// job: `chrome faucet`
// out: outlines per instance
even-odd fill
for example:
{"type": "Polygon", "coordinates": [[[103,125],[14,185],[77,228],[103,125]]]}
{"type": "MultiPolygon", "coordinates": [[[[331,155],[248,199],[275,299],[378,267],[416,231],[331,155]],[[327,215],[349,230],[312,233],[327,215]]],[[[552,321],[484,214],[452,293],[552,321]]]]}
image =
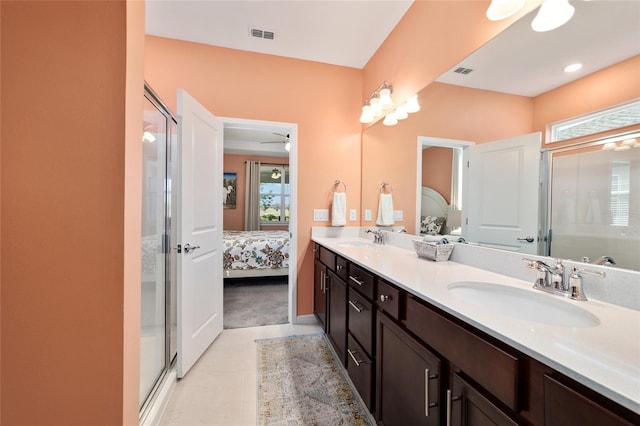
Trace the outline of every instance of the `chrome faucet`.
{"type": "Polygon", "coordinates": [[[556,262],[554,266],[550,266],[541,261],[533,260],[524,258],[523,261],[527,262],[530,269],[535,269],[539,272],[535,283],[534,284],[534,288],[538,288],[544,290],[552,289],[560,291],[565,291],[564,276],[565,269],[561,259],[556,259],[556,262]]]}
{"type": "Polygon", "coordinates": [[[384,232],[383,234],[382,230],[375,230],[369,229],[365,232],[369,233],[373,233],[374,235],[374,244],[384,244],[384,232]]]}
{"type": "Polygon", "coordinates": [[[591,263],[598,265],[603,265],[607,264],[614,265],[616,264],[612,257],[606,256],[602,256],[591,263]]]}
{"type": "Polygon", "coordinates": [[[556,259],[555,266],[550,266],[541,261],[524,258],[522,260],[527,263],[528,268],[537,270],[537,278],[532,288],[558,295],[575,300],[583,301],[587,300],[582,288],[582,278],[581,274],[585,273],[603,278],[606,276],[604,272],[579,269],[573,266],[569,275],[568,284],[565,284],[565,269],[561,259],[556,259]]]}

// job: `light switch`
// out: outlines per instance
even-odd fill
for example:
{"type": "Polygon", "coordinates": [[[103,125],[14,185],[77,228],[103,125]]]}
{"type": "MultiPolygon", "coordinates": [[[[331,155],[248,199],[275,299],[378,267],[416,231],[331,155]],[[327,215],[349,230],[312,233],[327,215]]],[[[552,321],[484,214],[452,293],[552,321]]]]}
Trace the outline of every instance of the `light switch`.
{"type": "Polygon", "coordinates": [[[357,213],[356,209],[350,209],[349,218],[350,221],[356,221],[357,219],[357,213]]]}
{"type": "Polygon", "coordinates": [[[394,212],[393,217],[394,221],[403,221],[403,210],[394,210],[394,212]]]}
{"type": "Polygon", "coordinates": [[[364,220],[367,221],[371,221],[372,219],[372,211],[369,209],[365,209],[364,212],[364,220]]]}
{"type": "Polygon", "coordinates": [[[313,214],[313,220],[316,221],[328,221],[329,219],[329,214],[328,209],[314,209],[313,214]]]}

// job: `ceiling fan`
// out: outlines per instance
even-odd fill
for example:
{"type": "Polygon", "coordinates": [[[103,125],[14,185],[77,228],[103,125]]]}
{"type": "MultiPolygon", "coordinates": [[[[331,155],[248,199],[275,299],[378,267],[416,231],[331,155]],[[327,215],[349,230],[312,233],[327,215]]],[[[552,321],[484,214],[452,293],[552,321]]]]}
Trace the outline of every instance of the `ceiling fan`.
{"type": "Polygon", "coordinates": [[[268,141],[263,141],[259,142],[260,144],[281,143],[285,144],[285,148],[288,152],[290,149],[290,139],[289,141],[290,136],[289,134],[273,133],[274,135],[279,136],[283,139],[268,141]]]}

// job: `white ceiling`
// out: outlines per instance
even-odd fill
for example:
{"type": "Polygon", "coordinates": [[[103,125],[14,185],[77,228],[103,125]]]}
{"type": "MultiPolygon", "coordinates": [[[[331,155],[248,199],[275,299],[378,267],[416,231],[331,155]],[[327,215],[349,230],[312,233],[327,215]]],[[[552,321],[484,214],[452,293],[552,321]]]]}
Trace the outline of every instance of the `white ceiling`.
{"type": "MultiPolygon", "coordinates": [[[[185,0],[146,0],[146,30],[147,34],[261,53],[277,55],[362,69],[411,5],[411,0],[292,0],[284,1],[262,0],[253,1],[185,0]],[[275,32],[273,41],[250,36],[249,27],[275,32]]],[[[536,33],[529,26],[537,10],[519,20],[501,34],[447,72],[438,81],[459,85],[527,96],[534,96],[636,55],[640,54],[640,0],[570,1],[576,9],[574,17],[564,26],[546,33],[536,33]],[[562,70],[569,62],[584,62],[583,70],[573,74],[566,74],[562,70]],[[460,66],[473,69],[473,73],[462,75],[450,72],[460,66]]],[[[260,144],[255,142],[277,140],[281,130],[277,128],[266,130],[225,129],[225,149],[229,152],[285,156],[284,143],[260,144]]]]}

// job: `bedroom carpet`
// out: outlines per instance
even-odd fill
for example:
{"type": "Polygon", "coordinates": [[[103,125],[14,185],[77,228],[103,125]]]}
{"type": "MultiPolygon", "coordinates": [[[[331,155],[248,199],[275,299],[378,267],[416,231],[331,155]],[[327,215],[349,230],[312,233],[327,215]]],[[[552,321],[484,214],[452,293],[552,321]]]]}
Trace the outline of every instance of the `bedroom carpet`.
{"type": "Polygon", "coordinates": [[[288,323],[288,292],[287,277],[270,277],[268,278],[260,278],[225,280],[224,287],[224,308],[223,325],[225,329],[241,328],[288,323]]]}
{"type": "Polygon", "coordinates": [[[257,340],[257,378],[258,390],[257,413],[259,425],[346,425],[362,426],[374,424],[366,408],[347,378],[344,370],[335,356],[324,334],[319,334],[257,340]]]}

